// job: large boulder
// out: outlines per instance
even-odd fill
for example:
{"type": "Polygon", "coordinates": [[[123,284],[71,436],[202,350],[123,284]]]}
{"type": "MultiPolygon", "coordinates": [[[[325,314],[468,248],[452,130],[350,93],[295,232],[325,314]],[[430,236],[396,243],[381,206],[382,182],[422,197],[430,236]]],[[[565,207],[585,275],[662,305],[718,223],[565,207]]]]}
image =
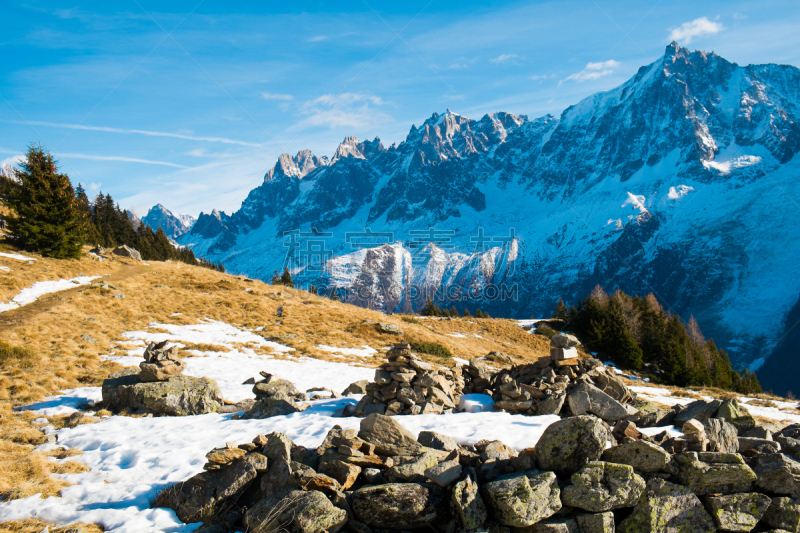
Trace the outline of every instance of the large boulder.
{"type": "Polygon", "coordinates": [[[256,531],[260,533],[282,532],[287,533],[337,533],[347,522],[348,518],[347,511],[334,506],[328,498],[321,492],[313,490],[311,491],[292,491],[282,499],[270,497],[261,500],[247,510],[244,521],[248,531],[256,531]]]}
{"type": "Polygon", "coordinates": [[[374,445],[376,454],[391,456],[402,455],[416,455],[422,452],[422,446],[416,439],[414,435],[400,425],[394,418],[376,413],[368,416],[361,421],[358,436],[361,439],[374,445]]]}
{"type": "Polygon", "coordinates": [[[668,482],[658,478],[653,478],[647,483],[645,491],[631,514],[619,524],[618,533],[712,533],[716,531],[713,521],[698,498],[689,488],[668,482]]]}
{"type": "Polygon", "coordinates": [[[255,401],[250,409],[241,415],[240,419],[261,419],[270,418],[276,416],[280,416],[287,415],[305,410],[309,406],[306,404],[298,405],[292,399],[276,398],[263,398],[255,401]]]}
{"type": "Polygon", "coordinates": [[[198,522],[227,510],[251,484],[258,474],[252,463],[244,459],[237,459],[231,465],[219,470],[202,472],[183,482],[177,483],[168,487],[153,500],[151,507],[165,507],[173,509],[180,520],[187,523],[198,522]]]}
{"type": "Polygon", "coordinates": [[[589,463],[571,476],[571,484],[562,490],[562,501],[565,505],[578,508],[592,512],[602,512],[635,505],[645,488],[645,482],[643,478],[635,473],[631,466],[605,462],[598,461],[589,463]]]}
{"type": "Polygon", "coordinates": [[[735,454],[707,452],[687,452],[675,456],[680,469],[678,477],[682,484],[687,485],[696,495],[721,494],[729,494],[749,491],[757,476],[750,467],[745,464],[742,456],[735,454]]]}
{"type": "Polygon", "coordinates": [[[611,437],[609,428],[601,421],[593,416],[579,416],[563,419],[548,426],[539,440],[535,448],[535,457],[540,469],[548,471],[553,471],[562,476],[569,476],[588,463],[599,459],[611,437]]]}
{"type": "Polygon", "coordinates": [[[483,486],[483,494],[496,520],[505,526],[523,527],[530,526],[542,520],[551,516],[561,509],[560,492],[556,476],[553,472],[538,473],[530,471],[503,476],[483,486]]]}
{"type": "Polygon", "coordinates": [[[453,438],[433,431],[421,431],[418,436],[418,442],[423,446],[442,451],[452,451],[458,449],[458,445],[453,438]]]}
{"type": "Polygon", "coordinates": [[[633,407],[624,405],[596,387],[588,383],[582,382],[576,386],[568,396],[567,400],[573,415],[580,416],[588,413],[610,422],[615,422],[636,414],[637,410],[633,407]]]}
{"type": "Polygon", "coordinates": [[[591,370],[588,374],[592,379],[598,388],[616,400],[623,403],[630,402],[633,398],[633,394],[620,377],[615,374],[603,366],[599,366],[591,370]]]}
{"type": "Polygon", "coordinates": [[[709,442],[709,450],[726,453],[737,453],[739,450],[739,445],[736,428],[721,418],[713,418],[705,421],[704,425],[704,429],[709,442]]]}
{"type": "Polygon", "coordinates": [[[706,506],[718,529],[728,532],[749,532],[755,527],[772,502],[771,498],[759,493],[739,493],[730,495],[708,496],[705,499],[706,506]]]}
{"type": "Polygon", "coordinates": [[[126,245],[121,245],[113,250],[113,254],[118,256],[127,257],[137,261],[142,261],[141,254],[136,250],[126,245]]]}
{"type": "Polygon", "coordinates": [[[795,533],[800,529],[800,499],[796,499],[787,497],[774,497],[770,506],[764,515],[763,520],[766,524],[774,528],[789,531],[795,533]]]}
{"type": "Polygon", "coordinates": [[[102,383],[102,397],[105,408],[114,411],[129,409],[136,411],[145,410],[156,415],[181,416],[210,413],[219,411],[223,401],[221,393],[215,381],[210,379],[185,376],[175,376],[166,381],[140,382],[138,369],[128,368],[112,374],[102,383]]]}
{"type": "Polygon", "coordinates": [[[740,407],[737,398],[731,398],[723,401],[716,414],[716,418],[718,418],[730,422],[746,414],[740,407]]]}
{"type": "Polygon", "coordinates": [[[373,528],[406,529],[425,527],[438,522],[443,519],[446,514],[446,505],[443,491],[435,487],[414,483],[396,483],[380,485],[368,486],[353,492],[351,506],[356,519],[361,522],[373,528]]]}
{"type": "Polygon", "coordinates": [[[461,480],[454,485],[450,494],[450,506],[452,513],[459,525],[465,530],[473,530],[482,526],[487,518],[487,510],[479,491],[476,475],[473,469],[469,468],[461,480]]]}
{"type": "Polygon", "coordinates": [[[779,495],[787,495],[800,499],[800,463],[783,454],[778,453],[774,454],[764,454],[758,455],[750,462],[757,477],[755,485],[757,489],[779,495]]]}
{"type": "Polygon", "coordinates": [[[694,419],[701,423],[714,416],[717,412],[723,401],[717,400],[706,401],[704,400],[698,400],[688,404],[676,415],[674,423],[675,427],[681,427],[690,420],[694,419]]]}
{"type": "Polygon", "coordinates": [[[663,471],[671,459],[671,455],[661,447],[644,440],[633,440],[608,449],[604,451],[601,457],[603,461],[628,465],[632,466],[636,471],[647,473],[651,473],[663,471]]]}
{"type": "Polygon", "coordinates": [[[576,347],[581,345],[580,341],[574,335],[562,333],[557,333],[550,338],[551,346],[557,348],[571,348],[576,347]]]}

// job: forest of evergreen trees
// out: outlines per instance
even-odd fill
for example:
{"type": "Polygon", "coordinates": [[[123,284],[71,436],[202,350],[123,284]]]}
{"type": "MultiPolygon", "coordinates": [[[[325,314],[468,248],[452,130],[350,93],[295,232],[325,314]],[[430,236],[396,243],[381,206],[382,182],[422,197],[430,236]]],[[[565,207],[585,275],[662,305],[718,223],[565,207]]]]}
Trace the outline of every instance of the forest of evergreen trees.
{"type": "Polygon", "coordinates": [[[109,194],[99,193],[92,202],[80,184],[74,190],[66,174],[59,174],[55,161],[51,155],[38,146],[30,146],[25,160],[15,172],[16,181],[0,175],[0,199],[15,212],[7,221],[11,237],[20,248],[54,257],[79,257],[82,244],[98,245],[109,248],[124,244],[139,251],[143,260],[174,260],[225,272],[223,266],[211,263],[195,256],[192,250],[174,246],[160,228],[156,231],[144,223],[135,228],[126,211],[122,210],[109,194]]]}
{"type": "Polygon", "coordinates": [[[732,368],[728,355],[717,347],[713,341],[705,339],[693,316],[685,325],[678,316],[665,311],[652,293],[646,297],[630,296],[618,290],[609,296],[598,285],[586,299],[568,308],[560,299],[553,317],[562,321],[564,330],[574,332],[588,349],[623,368],[640,371],[656,382],[681,386],[709,386],[746,394],[761,393],[762,389],[754,373],[746,369],[741,373],[732,368]]]}

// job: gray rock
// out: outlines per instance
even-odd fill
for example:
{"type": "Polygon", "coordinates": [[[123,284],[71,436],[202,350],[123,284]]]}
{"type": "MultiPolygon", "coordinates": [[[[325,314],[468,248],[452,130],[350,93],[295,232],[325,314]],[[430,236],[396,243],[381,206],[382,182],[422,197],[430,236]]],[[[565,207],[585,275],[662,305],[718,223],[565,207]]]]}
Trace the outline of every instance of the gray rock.
{"type": "Polygon", "coordinates": [[[774,528],[790,531],[796,533],[800,528],[800,499],[796,499],[787,497],[775,497],[763,517],[763,522],[774,528]]]}
{"type": "Polygon", "coordinates": [[[437,454],[433,452],[425,452],[412,460],[403,464],[391,467],[383,473],[385,478],[388,482],[426,482],[425,472],[430,468],[434,467],[438,464],[437,454]]]}
{"type": "Polygon", "coordinates": [[[402,329],[397,325],[385,322],[379,322],[375,325],[379,332],[394,335],[398,335],[402,336],[404,333],[402,329]]]}
{"type": "Polygon", "coordinates": [[[277,416],[281,416],[303,411],[306,406],[298,406],[294,401],[287,399],[266,398],[255,401],[253,405],[248,411],[241,415],[240,419],[263,419],[277,416]]]}
{"type": "Polygon", "coordinates": [[[458,446],[454,439],[448,436],[432,431],[420,431],[417,441],[423,446],[434,449],[444,451],[452,451],[458,449],[458,446]]]}
{"type": "Polygon", "coordinates": [[[362,472],[365,481],[370,484],[382,484],[386,482],[383,478],[381,470],[374,468],[365,468],[362,472]]]}
{"type": "Polygon", "coordinates": [[[572,518],[553,518],[537,523],[531,528],[526,528],[532,533],[582,533],[579,529],[576,520],[572,518]]]}
{"type": "Polygon", "coordinates": [[[713,533],[716,529],[712,520],[695,494],[687,487],[670,483],[661,479],[655,478],[648,481],[645,491],[630,516],[623,520],[619,526],[619,533],[713,533]]]}
{"type": "Polygon", "coordinates": [[[577,385],[568,396],[567,400],[573,415],[579,416],[589,413],[609,422],[615,422],[636,414],[637,410],[630,406],[625,406],[604,392],[590,384],[584,382],[577,385]]]}
{"type": "Polygon", "coordinates": [[[728,423],[724,419],[716,418],[712,418],[705,421],[704,426],[705,432],[710,444],[710,450],[725,453],[737,453],[739,450],[739,443],[737,437],[737,431],[735,427],[728,423]]]}
{"type": "Polygon", "coordinates": [[[613,512],[604,512],[602,513],[582,513],[575,516],[578,527],[580,533],[615,533],[615,524],[613,512]]]}
{"type": "Polygon", "coordinates": [[[351,383],[342,393],[343,396],[347,396],[357,394],[366,394],[366,388],[369,383],[368,380],[361,380],[351,383]]]}
{"type": "Polygon", "coordinates": [[[95,338],[87,334],[83,334],[79,337],[85,342],[88,343],[93,344],[97,342],[95,338]]]}
{"type": "Polygon", "coordinates": [[[757,426],[744,433],[741,437],[751,438],[755,438],[769,440],[774,440],[772,432],[768,428],[761,426],[757,426]]]}
{"type": "Polygon", "coordinates": [[[728,494],[749,491],[757,476],[750,467],[745,464],[741,456],[737,454],[706,452],[688,452],[675,455],[680,471],[678,477],[682,484],[687,485],[696,495],[721,494],[728,494]]]}
{"type": "Polygon", "coordinates": [[[166,381],[141,383],[138,369],[128,368],[112,374],[102,384],[103,403],[108,410],[116,411],[128,408],[134,410],[145,410],[157,415],[182,416],[218,412],[223,401],[221,393],[215,381],[209,379],[186,376],[175,376],[166,381]]]}
{"type": "Polygon", "coordinates": [[[694,419],[702,423],[715,415],[723,402],[719,400],[706,401],[704,400],[697,400],[686,405],[684,409],[675,416],[675,427],[682,427],[689,420],[694,419]]]}
{"type": "Polygon", "coordinates": [[[737,494],[705,497],[706,507],[719,530],[732,532],[748,532],[753,529],[767,510],[772,501],[770,497],[757,493],[739,493],[737,494]]]}
{"type": "Polygon", "coordinates": [[[343,509],[337,508],[321,491],[293,491],[281,499],[269,497],[261,500],[246,512],[244,523],[249,531],[256,531],[260,533],[282,532],[289,533],[337,533],[347,522],[347,512],[343,509]]]}
{"type": "Polygon", "coordinates": [[[495,481],[483,485],[483,494],[496,519],[502,524],[507,526],[522,527],[530,526],[542,520],[551,516],[561,509],[560,492],[554,472],[537,473],[533,471],[502,476],[495,481]]]}
{"type": "Polygon", "coordinates": [[[571,484],[563,489],[561,497],[563,503],[568,506],[575,507],[592,512],[603,512],[635,505],[645,488],[645,482],[643,478],[635,473],[632,466],[599,461],[589,463],[571,476],[571,484]]]}
{"type": "Polygon", "coordinates": [[[559,475],[568,476],[577,471],[589,462],[598,460],[605,449],[610,436],[610,432],[606,425],[597,418],[589,416],[579,416],[563,419],[547,427],[535,448],[535,456],[537,463],[542,470],[552,470],[559,475]]]}
{"type": "Polygon", "coordinates": [[[141,254],[136,250],[126,245],[121,245],[113,250],[113,254],[124,257],[128,257],[134,260],[138,261],[142,261],[141,254]]]}
{"type": "Polygon", "coordinates": [[[633,467],[636,471],[647,473],[659,472],[664,470],[671,459],[671,455],[659,446],[643,440],[633,440],[608,449],[604,451],[601,457],[603,461],[629,465],[633,467]]]}
{"type": "Polygon", "coordinates": [[[738,443],[739,451],[744,452],[752,450],[758,450],[762,453],[777,453],[781,451],[781,447],[780,443],[769,439],[756,438],[738,437],[738,443]]]}
{"type": "Polygon", "coordinates": [[[446,461],[435,465],[429,468],[424,471],[424,476],[437,485],[441,487],[445,488],[460,478],[462,470],[460,463],[456,460],[454,461],[446,461]]]}
{"type": "Polygon", "coordinates": [[[362,470],[359,466],[338,460],[331,460],[321,464],[318,469],[320,473],[328,476],[336,480],[341,486],[341,490],[346,490],[350,489],[357,479],[362,470]]]}
{"type": "Polygon", "coordinates": [[[539,401],[536,405],[536,415],[558,415],[561,411],[567,397],[565,393],[560,392],[558,393],[552,393],[547,395],[545,399],[539,401]]]}
{"type": "Polygon", "coordinates": [[[402,529],[409,529],[425,527],[442,519],[446,514],[446,506],[443,492],[437,487],[427,486],[414,483],[400,483],[364,487],[353,492],[351,506],[356,519],[373,528],[402,529]]]}
{"type": "Polygon", "coordinates": [[[751,463],[757,478],[755,484],[756,488],[762,491],[780,495],[787,495],[800,499],[800,463],[783,454],[761,454],[754,457],[751,463]]]}
{"type": "Polygon", "coordinates": [[[261,397],[281,399],[293,399],[302,396],[293,383],[287,380],[281,379],[273,379],[264,380],[255,384],[252,391],[257,397],[261,397]]]}
{"type": "Polygon", "coordinates": [[[472,468],[468,468],[463,479],[454,485],[450,494],[450,508],[458,524],[465,530],[472,530],[481,527],[487,519],[487,512],[486,507],[480,493],[475,472],[472,468]]]}
{"type": "Polygon", "coordinates": [[[393,418],[379,414],[371,414],[361,421],[358,437],[365,441],[375,445],[375,452],[381,455],[416,455],[422,452],[422,446],[409,431],[404,428],[393,418]]]}
{"type": "Polygon", "coordinates": [[[551,347],[562,348],[569,348],[576,347],[581,345],[580,341],[574,335],[562,333],[557,333],[550,338],[551,347]]]}
{"type": "Polygon", "coordinates": [[[622,379],[605,367],[601,366],[593,369],[588,374],[594,382],[595,386],[616,400],[623,403],[627,403],[633,400],[633,394],[625,384],[622,379]]]}
{"type": "Polygon", "coordinates": [[[164,507],[173,509],[181,520],[187,523],[203,521],[206,517],[215,515],[227,510],[252,483],[256,478],[257,472],[253,465],[243,459],[238,459],[228,466],[219,470],[202,472],[183,482],[177,483],[168,487],[153,500],[150,507],[164,507]]]}
{"type": "Polygon", "coordinates": [[[744,415],[745,413],[740,407],[737,398],[731,398],[723,401],[718,410],[716,416],[716,418],[722,419],[730,423],[735,419],[744,415]]]}
{"type": "Polygon", "coordinates": [[[513,365],[513,359],[505,353],[497,351],[493,351],[486,354],[486,359],[493,362],[508,365],[513,365]]]}

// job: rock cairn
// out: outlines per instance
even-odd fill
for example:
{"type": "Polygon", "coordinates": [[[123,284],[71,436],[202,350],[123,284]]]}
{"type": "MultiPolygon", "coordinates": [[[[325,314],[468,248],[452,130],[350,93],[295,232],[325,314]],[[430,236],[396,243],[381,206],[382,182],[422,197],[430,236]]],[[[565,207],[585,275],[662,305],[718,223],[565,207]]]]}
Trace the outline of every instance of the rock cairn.
{"type": "Polygon", "coordinates": [[[242,416],[234,415],[235,418],[248,419],[261,419],[304,411],[309,405],[297,403],[307,400],[306,394],[297,390],[294,384],[287,380],[279,378],[272,374],[261,371],[261,378],[258,382],[252,381],[255,401],[242,416]]]}
{"type": "MultiPolygon", "coordinates": [[[[696,451],[669,452],[668,437],[647,438],[632,422],[619,422],[613,428],[593,415],[570,416],[548,426],[534,447],[516,451],[499,440],[460,445],[448,436],[425,430],[414,436],[391,417],[373,413],[361,421],[359,431],[333,426],[319,447],[311,449],[296,445],[283,433],[260,435],[247,444],[228,443],[209,452],[203,473],[164,489],[151,506],[172,508],[183,522],[205,522],[201,532],[270,531],[282,528],[291,533],[351,532],[376,533],[424,528],[432,532],[489,531],[500,533],[620,533],[791,531],[800,530],[800,462],[783,452],[767,448],[749,453],[696,451]]],[[[708,420],[691,425],[706,437],[687,439],[687,443],[713,442],[714,427],[727,422],[715,412],[708,420]]],[[[800,423],[777,430],[774,437],[796,447],[800,423]]]]}
{"type": "Polygon", "coordinates": [[[440,414],[454,410],[463,387],[464,381],[459,367],[452,369],[443,367],[435,368],[412,353],[410,345],[404,341],[393,346],[386,354],[387,361],[376,370],[374,381],[365,386],[366,393],[351,412],[356,416],[363,417],[374,413],[391,415],[440,414]]]}
{"type": "Polygon", "coordinates": [[[173,377],[180,376],[186,367],[179,358],[177,345],[166,349],[168,341],[164,341],[160,343],[150,343],[145,350],[143,355],[144,361],[139,366],[141,370],[139,377],[140,381],[145,382],[151,382],[166,381],[173,377]]]}

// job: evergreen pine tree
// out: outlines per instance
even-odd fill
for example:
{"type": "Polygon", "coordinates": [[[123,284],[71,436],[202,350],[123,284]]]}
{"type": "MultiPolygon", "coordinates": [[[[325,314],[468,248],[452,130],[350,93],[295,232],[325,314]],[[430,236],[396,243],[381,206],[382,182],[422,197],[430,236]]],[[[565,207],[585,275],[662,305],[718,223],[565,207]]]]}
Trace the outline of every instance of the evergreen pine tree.
{"type": "Polygon", "coordinates": [[[480,308],[477,308],[474,316],[476,317],[474,318],[484,318],[484,314],[480,308]]]}
{"type": "Polygon", "coordinates": [[[557,319],[566,320],[568,317],[568,310],[566,305],[564,304],[563,299],[560,298],[557,304],[554,312],[553,317],[557,319]]]}
{"type": "Polygon", "coordinates": [[[466,306],[462,316],[464,318],[472,318],[472,315],[469,310],[466,306]]]}
{"type": "Polygon", "coordinates": [[[281,284],[290,287],[294,288],[294,283],[290,274],[288,267],[284,267],[284,269],[283,273],[280,278],[281,284]]]}
{"type": "Polygon", "coordinates": [[[607,331],[602,342],[602,349],[624,367],[636,370],[640,369],[643,364],[643,354],[641,349],[634,340],[630,330],[627,326],[619,302],[615,299],[611,299],[608,306],[607,315],[607,331]]]}
{"type": "Polygon", "coordinates": [[[450,317],[456,318],[460,318],[461,315],[455,307],[456,306],[452,306],[449,313],[450,317]]]}
{"type": "Polygon", "coordinates": [[[86,237],[86,228],[84,216],[68,176],[58,173],[58,168],[52,156],[41,148],[31,145],[28,150],[25,161],[21,165],[21,169],[15,170],[16,177],[20,182],[20,187],[13,189],[7,200],[7,205],[16,213],[8,220],[8,229],[14,242],[21,248],[57,258],[79,257],[86,237]]]}
{"type": "Polygon", "coordinates": [[[318,291],[316,287],[312,284],[311,286],[310,284],[309,290],[308,292],[313,295],[318,295],[318,291]]]}

